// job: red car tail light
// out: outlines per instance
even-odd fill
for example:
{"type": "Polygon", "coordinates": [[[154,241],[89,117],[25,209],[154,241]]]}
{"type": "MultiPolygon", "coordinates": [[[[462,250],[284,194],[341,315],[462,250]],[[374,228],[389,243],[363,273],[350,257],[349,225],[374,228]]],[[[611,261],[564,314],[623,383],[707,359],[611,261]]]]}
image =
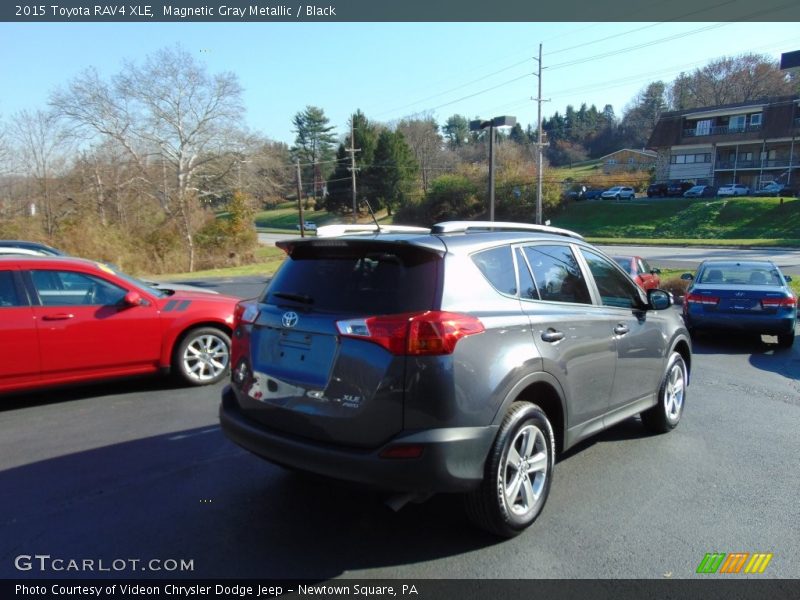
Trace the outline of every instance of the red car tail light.
{"type": "Polygon", "coordinates": [[[376,343],[395,355],[445,355],[453,352],[457,343],[461,338],[483,332],[484,328],[480,320],[469,315],[440,311],[429,311],[422,313],[409,313],[337,321],[337,329],[342,336],[362,339],[376,343]]]}
{"type": "Polygon", "coordinates": [[[791,295],[787,297],[764,298],[760,301],[763,308],[781,308],[779,307],[794,308],[797,303],[797,299],[791,295]]]}
{"type": "Polygon", "coordinates": [[[418,458],[423,454],[424,446],[417,444],[402,444],[388,447],[380,452],[379,457],[386,459],[409,459],[418,458]]]}
{"type": "Polygon", "coordinates": [[[697,294],[693,294],[691,293],[686,295],[685,302],[690,303],[700,304],[708,306],[713,306],[719,303],[719,297],[708,296],[697,294]]]}

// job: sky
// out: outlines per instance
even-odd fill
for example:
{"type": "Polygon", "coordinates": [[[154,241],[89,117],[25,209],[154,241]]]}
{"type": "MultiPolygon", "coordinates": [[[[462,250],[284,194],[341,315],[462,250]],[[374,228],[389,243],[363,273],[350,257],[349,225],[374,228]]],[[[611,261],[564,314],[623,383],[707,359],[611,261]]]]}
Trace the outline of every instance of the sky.
{"type": "Polygon", "coordinates": [[[191,53],[212,73],[235,72],[244,90],[244,121],[251,130],[275,141],[293,144],[292,117],[309,105],[321,107],[341,138],[346,134],[350,115],[358,108],[371,120],[390,124],[404,117],[433,116],[441,125],[453,114],[486,119],[503,115],[515,116],[524,127],[537,121],[537,47],[542,43],[542,116],[563,113],[567,105],[595,104],[598,110],[611,103],[618,118],[630,102],[651,80],[671,81],[681,71],[691,71],[721,57],[753,52],[779,59],[781,52],[800,50],[800,28],[797,23],[343,23],[280,22],[276,23],[0,23],[0,122],[21,110],[46,108],[49,95],[90,66],[107,78],[120,71],[125,60],[137,62],[158,49],[176,45],[191,53]]]}

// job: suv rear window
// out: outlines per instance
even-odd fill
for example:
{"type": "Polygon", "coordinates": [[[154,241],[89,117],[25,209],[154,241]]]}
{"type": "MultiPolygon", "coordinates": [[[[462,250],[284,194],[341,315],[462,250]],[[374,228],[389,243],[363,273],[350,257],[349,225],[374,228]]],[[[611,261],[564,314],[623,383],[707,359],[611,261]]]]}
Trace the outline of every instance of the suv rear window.
{"type": "Polygon", "coordinates": [[[278,271],[262,297],[261,302],[274,305],[304,305],[315,311],[371,315],[392,314],[435,309],[438,295],[440,259],[436,253],[413,247],[405,247],[394,244],[349,243],[338,245],[299,244],[293,247],[290,256],[278,271]]]}

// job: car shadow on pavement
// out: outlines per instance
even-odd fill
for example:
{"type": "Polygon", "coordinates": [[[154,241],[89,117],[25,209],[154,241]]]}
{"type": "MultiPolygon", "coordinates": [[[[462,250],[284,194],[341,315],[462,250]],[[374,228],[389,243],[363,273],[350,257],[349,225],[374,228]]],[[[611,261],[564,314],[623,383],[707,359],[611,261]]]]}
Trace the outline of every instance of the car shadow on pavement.
{"type": "Polygon", "coordinates": [[[154,391],[165,391],[186,388],[186,384],[174,377],[145,375],[135,377],[92,383],[83,383],[62,387],[46,388],[30,392],[20,392],[6,395],[0,398],[0,412],[34,406],[42,406],[50,404],[96,397],[111,396],[123,393],[144,393],[154,391]]]}
{"type": "Polygon", "coordinates": [[[440,495],[421,505],[411,504],[395,514],[383,504],[381,494],[286,471],[252,456],[228,441],[216,425],[135,440],[16,466],[0,471],[0,578],[114,577],[119,578],[282,578],[327,579],[355,570],[380,569],[462,554],[499,542],[469,525],[457,497],[440,495]],[[142,562],[109,572],[18,571],[14,566],[17,555],[47,554],[67,560],[102,559],[108,565],[116,559],[136,559],[142,562]],[[147,560],[191,560],[193,569],[187,573],[147,569],[147,560]]]}
{"type": "Polygon", "coordinates": [[[771,336],[743,333],[716,332],[712,334],[702,334],[693,336],[693,354],[698,355],[712,355],[717,354],[740,355],[749,355],[749,363],[754,367],[760,370],[779,374],[794,380],[800,380],[800,339],[790,348],[782,348],[778,346],[776,336],[771,336]]]}

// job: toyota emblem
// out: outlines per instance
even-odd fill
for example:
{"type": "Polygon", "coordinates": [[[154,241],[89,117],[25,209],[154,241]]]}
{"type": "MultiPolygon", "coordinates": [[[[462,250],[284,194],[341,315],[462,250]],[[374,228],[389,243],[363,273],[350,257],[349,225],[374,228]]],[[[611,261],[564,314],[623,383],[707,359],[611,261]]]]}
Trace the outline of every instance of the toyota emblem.
{"type": "Polygon", "coordinates": [[[291,328],[296,326],[299,319],[298,314],[292,311],[287,311],[289,312],[284,313],[282,317],[282,324],[284,327],[291,328]]]}

